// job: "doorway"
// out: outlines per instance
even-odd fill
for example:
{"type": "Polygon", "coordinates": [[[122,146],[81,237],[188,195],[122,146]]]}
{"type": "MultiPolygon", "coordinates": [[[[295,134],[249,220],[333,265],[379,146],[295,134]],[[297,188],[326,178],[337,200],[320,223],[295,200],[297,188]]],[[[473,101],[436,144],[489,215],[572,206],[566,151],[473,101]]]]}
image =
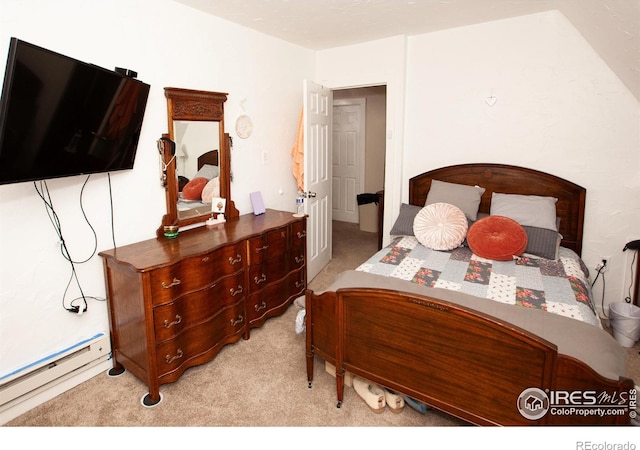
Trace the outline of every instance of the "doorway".
{"type": "Polygon", "coordinates": [[[332,220],[357,223],[361,232],[378,233],[378,205],[374,202],[358,205],[357,194],[376,193],[384,189],[385,173],[386,131],[387,127],[386,112],[386,85],[332,90],[333,97],[332,190],[332,220]],[[363,111],[364,116],[360,118],[354,117],[359,111],[363,111]],[[359,119],[363,123],[357,123],[359,119]]]}

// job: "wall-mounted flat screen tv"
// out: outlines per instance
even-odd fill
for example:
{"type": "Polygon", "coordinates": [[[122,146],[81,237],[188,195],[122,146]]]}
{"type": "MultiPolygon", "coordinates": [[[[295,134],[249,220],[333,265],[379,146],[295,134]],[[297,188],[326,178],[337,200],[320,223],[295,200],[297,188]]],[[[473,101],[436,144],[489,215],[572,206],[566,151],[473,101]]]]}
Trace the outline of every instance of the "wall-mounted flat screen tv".
{"type": "Polygon", "coordinates": [[[112,71],[62,55],[15,38],[11,38],[0,104],[0,184],[48,179],[76,175],[115,171],[133,168],[150,86],[119,71],[112,71]]]}

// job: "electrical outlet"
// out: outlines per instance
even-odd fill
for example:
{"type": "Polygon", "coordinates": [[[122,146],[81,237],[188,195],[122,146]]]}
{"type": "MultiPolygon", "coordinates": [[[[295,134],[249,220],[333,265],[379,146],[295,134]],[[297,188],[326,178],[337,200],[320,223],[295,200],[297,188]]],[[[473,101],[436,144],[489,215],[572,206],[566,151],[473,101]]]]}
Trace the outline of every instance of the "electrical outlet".
{"type": "Polygon", "coordinates": [[[609,260],[610,257],[606,256],[602,256],[600,262],[596,265],[595,270],[601,273],[605,272],[608,268],[609,260]]]}

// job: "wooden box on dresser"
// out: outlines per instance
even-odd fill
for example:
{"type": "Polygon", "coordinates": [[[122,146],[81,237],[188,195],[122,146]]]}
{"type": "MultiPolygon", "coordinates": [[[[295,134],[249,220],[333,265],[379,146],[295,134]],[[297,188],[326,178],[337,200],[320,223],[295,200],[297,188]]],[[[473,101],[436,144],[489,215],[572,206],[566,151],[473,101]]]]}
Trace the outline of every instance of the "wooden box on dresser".
{"type": "Polygon", "coordinates": [[[125,368],[148,385],[149,393],[142,399],[143,405],[152,406],[161,401],[159,385],[176,381],[187,368],[211,361],[226,344],[237,342],[240,338],[249,339],[251,329],[262,326],[268,318],[282,314],[298,296],[304,295],[306,288],[306,218],[295,217],[289,212],[268,210],[262,215],[247,214],[210,227],[201,227],[182,232],[174,239],[157,238],[101,252],[104,263],[114,364],[113,373],[123,372],[125,368]]]}

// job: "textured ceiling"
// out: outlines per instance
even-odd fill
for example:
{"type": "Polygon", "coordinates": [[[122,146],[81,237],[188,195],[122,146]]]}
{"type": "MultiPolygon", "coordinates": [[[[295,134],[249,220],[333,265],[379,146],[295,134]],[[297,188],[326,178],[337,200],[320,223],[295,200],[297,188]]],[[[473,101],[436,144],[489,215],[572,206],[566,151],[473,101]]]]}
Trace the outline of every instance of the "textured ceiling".
{"type": "Polygon", "coordinates": [[[640,100],[640,0],[175,0],[178,2],[238,24],[307,48],[318,50],[352,44],[399,35],[414,35],[551,10],[559,10],[566,16],[634,94],[640,100]]]}

